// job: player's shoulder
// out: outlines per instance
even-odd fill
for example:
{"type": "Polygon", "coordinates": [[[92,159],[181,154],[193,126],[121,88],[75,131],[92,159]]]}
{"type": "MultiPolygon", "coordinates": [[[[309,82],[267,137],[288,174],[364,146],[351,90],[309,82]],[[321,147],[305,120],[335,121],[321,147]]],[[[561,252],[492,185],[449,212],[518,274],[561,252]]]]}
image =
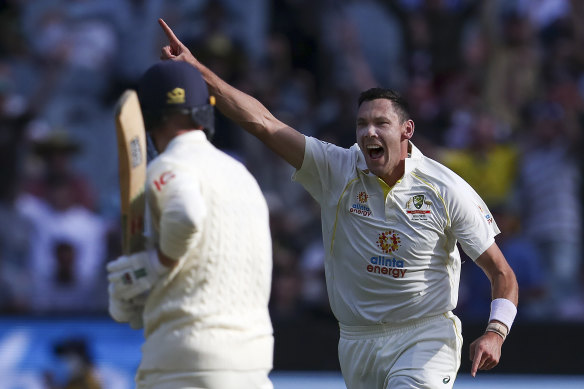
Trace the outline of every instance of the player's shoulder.
{"type": "Polygon", "coordinates": [[[306,147],[312,152],[329,152],[341,154],[344,154],[348,152],[348,149],[342,147],[324,140],[322,140],[312,136],[305,135],[306,143],[306,147]]]}
{"type": "Polygon", "coordinates": [[[163,153],[164,154],[160,154],[148,163],[147,170],[147,175],[150,176],[155,175],[166,170],[173,168],[174,164],[171,158],[163,153]]]}
{"type": "Polygon", "coordinates": [[[362,153],[359,147],[356,143],[347,148],[310,136],[306,136],[306,152],[312,154],[315,160],[327,161],[328,165],[333,165],[344,166],[348,165],[359,166],[365,168],[365,161],[362,153]]]}
{"type": "Polygon", "coordinates": [[[440,192],[452,195],[456,194],[458,191],[467,189],[469,187],[468,183],[457,174],[449,168],[441,163],[428,157],[424,156],[421,157],[412,173],[413,175],[430,183],[440,192]]]}

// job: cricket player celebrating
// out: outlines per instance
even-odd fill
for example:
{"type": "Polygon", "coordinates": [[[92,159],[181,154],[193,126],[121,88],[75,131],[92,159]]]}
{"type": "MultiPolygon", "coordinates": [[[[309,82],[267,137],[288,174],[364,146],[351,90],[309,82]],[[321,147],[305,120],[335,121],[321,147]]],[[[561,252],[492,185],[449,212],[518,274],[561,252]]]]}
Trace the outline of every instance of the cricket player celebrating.
{"type": "Polygon", "coordinates": [[[149,250],[122,257],[108,264],[110,301],[109,312],[119,322],[144,323],[145,342],[142,348],[142,358],[136,377],[137,388],[175,389],[179,388],[256,389],[273,387],[268,377],[273,357],[273,332],[267,306],[271,283],[272,255],[267,204],[255,180],[242,164],[215,148],[206,137],[213,132],[213,101],[198,70],[184,62],[165,61],[152,66],[144,75],[139,83],[138,94],[146,128],[159,155],[148,165],[146,189],[149,250]],[[146,295],[145,306],[139,305],[146,295]]]}
{"type": "Polygon", "coordinates": [[[262,141],[296,169],[295,177],[320,204],[325,252],[325,271],[330,304],[340,326],[339,358],[342,372],[348,389],[417,388],[452,388],[459,367],[462,340],[460,322],[452,312],[457,303],[461,261],[456,242],[482,268],[491,282],[493,299],[486,332],[471,344],[472,376],[479,370],[489,370],[498,364],[504,339],[511,328],[516,312],[518,288],[515,276],[493,238],[499,231],[486,205],[469,185],[445,167],[426,157],[411,143],[414,125],[401,98],[391,90],[372,89],[360,94],[356,125],[356,145],[346,149],[305,136],[277,119],[257,100],[230,86],[198,61],[164,22],[159,20],[171,44],[162,48],[162,59],[187,62],[199,69],[211,93],[217,97],[217,106],[223,113],[262,141]]]}

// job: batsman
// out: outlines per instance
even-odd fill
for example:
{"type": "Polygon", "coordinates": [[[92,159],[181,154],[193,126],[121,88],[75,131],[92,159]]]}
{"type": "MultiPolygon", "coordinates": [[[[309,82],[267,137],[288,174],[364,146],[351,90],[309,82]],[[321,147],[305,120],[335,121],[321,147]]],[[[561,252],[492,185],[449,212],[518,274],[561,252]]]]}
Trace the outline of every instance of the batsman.
{"type": "Polygon", "coordinates": [[[213,146],[209,140],[214,130],[213,96],[209,94],[199,71],[187,63],[166,61],[150,67],[140,80],[137,92],[146,130],[158,154],[148,165],[145,188],[146,206],[145,228],[146,250],[122,256],[108,264],[109,296],[109,313],[118,322],[143,323],[145,339],[142,349],[142,358],[135,378],[138,389],[213,388],[221,389],[272,388],[268,375],[272,367],[273,351],[273,332],[268,310],[272,268],[272,253],[267,204],[256,181],[243,165],[213,146]]]}
{"type": "Polygon", "coordinates": [[[415,127],[403,98],[390,89],[375,88],[362,92],[358,100],[355,124],[356,143],[349,150],[302,134],[274,117],[259,101],[229,85],[196,59],[164,22],[159,20],[170,42],[162,50],[162,59],[190,63],[200,71],[211,94],[217,96],[217,108],[248,132],[254,135],[296,169],[293,179],[300,183],[320,205],[325,256],[325,271],[329,301],[340,327],[339,362],[348,389],[397,389],[414,388],[433,389],[452,388],[460,365],[462,338],[460,321],[452,312],[457,303],[461,261],[457,242],[491,281],[492,294],[491,315],[485,319],[486,332],[471,344],[472,374],[495,367],[499,362],[502,346],[515,318],[518,293],[517,279],[494,240],[499,230],[484,202],[468,184],[448,169],[425,156],[411,141],[415,127]]]}

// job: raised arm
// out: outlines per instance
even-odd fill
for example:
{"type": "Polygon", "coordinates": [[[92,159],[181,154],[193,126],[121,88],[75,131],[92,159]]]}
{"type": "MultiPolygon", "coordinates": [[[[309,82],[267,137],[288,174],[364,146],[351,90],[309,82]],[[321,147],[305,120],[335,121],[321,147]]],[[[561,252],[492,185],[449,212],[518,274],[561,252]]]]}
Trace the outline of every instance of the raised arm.
{"type": "Polygon", "coordinates": [[[159,22],[169,41],[169,45],[162,47],[161,59],[187,62],[199,70],[207,84],[210,94],[216,98],[216,106],[222,113],[250,133],[255,136],[295,168],[300,169],[304,158],[305,142],[304,135],[274,117],[268,109],[256,99],[226,83],[213,72],[197,60],[187,47],[177,38],[171,29],[163,20],[159,18],[159,22]]]}
{"type": "Polygon", "coordinates": [[[487,250],[476,259],[475,263],[480,266],[490,280],[492,293],[491,315],[487,332],[476,340],[470,346],[470,358],[473,361],[470,375],[475,376],[477,370],[489,370],[498,364],[501,354],[501,347],[515,315],[518,302],[518,286],[515,275],[496,243],[493,243],[487,250]],[[498,325],[505,326],[499,332],[498,325]]]}

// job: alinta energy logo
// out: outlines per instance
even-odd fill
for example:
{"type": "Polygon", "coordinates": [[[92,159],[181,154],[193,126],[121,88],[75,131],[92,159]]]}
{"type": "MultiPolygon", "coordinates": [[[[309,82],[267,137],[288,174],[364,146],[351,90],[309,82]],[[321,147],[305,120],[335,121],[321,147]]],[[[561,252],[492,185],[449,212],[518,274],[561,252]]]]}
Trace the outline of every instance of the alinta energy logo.
{"type": "MultiPolygon", "coordinates": [[[[404,261],[394,257],[380,255],[371,257],[367,265],[366,269],[369,273],[373,273],[391,276],[394,278],[403,278],[408,270],[404,268],[404,261]]],[[[393,230],[388,230],[379,234],[376,242],[377,246],[381,249],[384,254],[391,254],[397,251],[401,245],[401,239],[398,233],[393,230]]]]}
{"type": "Polygon", "coordinates": [[[377,246],[381,248],[384,253],[389,254],[397,250],[401,244],[401,240],[399,236],[396,232],[392,230],[388,230],[379,234],[378,238],[376,242],[377,246]]]}
{"type": "Polygon", "coordinates": [[[368,198],[369,200],[369,196],[366,192],[362,191],[357,194],[357,202],[351,205],[349,212],[354,214],[361,215],[367,217],[371,216],[372,213],[370,208],[366,205],[368,198]]]}
{"type": "Polygon", "coordinates": [[[367,193],[365,192],[359,192],[358,195],[358,199],[359,203],[363,204],[366,203],[369,197],[367,193]]]}

